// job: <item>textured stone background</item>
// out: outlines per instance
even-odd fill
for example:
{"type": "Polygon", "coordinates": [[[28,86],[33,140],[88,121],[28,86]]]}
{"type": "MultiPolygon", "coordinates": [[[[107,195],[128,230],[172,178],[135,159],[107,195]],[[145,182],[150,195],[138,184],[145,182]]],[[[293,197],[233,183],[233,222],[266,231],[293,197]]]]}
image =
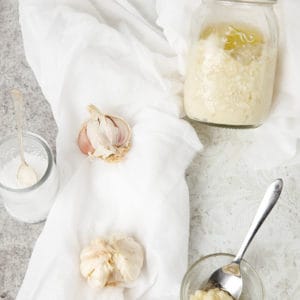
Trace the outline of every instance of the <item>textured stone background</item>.
{"type": "MultiPolygon", "coordinates": [[[[9,92],[11,88],[19,88],[24,94],[25,105],[26,129],[33,132],[37,133],[46,138],[54,150],[55,145],[56,127],[50,108],[43,95],[25,58],[24,53],[20,28],[18,21],[18,2],[14,0],[0,0],[0,105],[0,138],[15,132],[15,125],[13,103],[9,96],[9,92]]],[[[31,225],[26,224],[16,221],[7,214],[1,202],[0,203],[0,299],[10,300],[15,299],[16,294],[24,276],[33,245],[42,229],[44,223],[31,225]]]]}
{"type": "MultiPolygon", "coordinates": [[[[251,131],[237,131],[206,127],[196,123],[192,123],[205,147],[204,151],[197,156],[187,172],[187,179],[190,191],[191,217],[190,263],[203,255],[215,252],[236,252],[243,237],[246,232],[266,187],[274,178],[281,177],[285,180],[285,187],[281,200],[253,243],[247,254],[247,259],[256,269],[263,280],[266,292],[266,300],[300,300],[300,294],[300,187],[299,183],[300,169],[297,165],[279,167],[273,170],[256,172],[243,161],[238,159],[239,152],[243,143],[247,143],[247,137],[251,139],[251,131]],[[293,280],[288,280],[289,274],[293,280]]],[[[24,56],[21,34],[18,22],[17,0],[0,0],[0,138],[15,131],[13,104],[9,96],[9,90],[16,87],[24,91],[26,110],[26,128],[43,136],[54,150],[55,145],[56,127],[48,104],[45,100],[31,70],[28,65],[24,56]]],[[[32,225],[17,222],[8,215],[0,202],[0,299],[11,300],[15,298],[22,281],[34,243],[42,229],[44,223],[32,225]]]]}

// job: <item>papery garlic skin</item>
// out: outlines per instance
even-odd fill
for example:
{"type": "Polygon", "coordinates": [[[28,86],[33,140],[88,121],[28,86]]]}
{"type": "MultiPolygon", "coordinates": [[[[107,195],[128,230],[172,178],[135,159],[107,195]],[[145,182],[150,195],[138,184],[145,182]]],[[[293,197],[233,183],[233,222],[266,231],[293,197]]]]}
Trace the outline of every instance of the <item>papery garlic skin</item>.
{"type": "Polygon", "coordinates": [[[130,148],[131,129],[126,121],[119,117],[104,114],[93,105],[89,105],[88,108],[90,115],[90,119],[84,123],[78,137],[78,144],[82,152],[91,156],[103,159],[107,161],[114,162],[122,160],[124,156],[130,148]]]}
{"type": "Polygon", "coordinates": [[[80,267],[80,271],[83,276],[87,279],[88,284],[92,287],[96,287],[103,288],[107,283],[109,277],[113,269],[112,262],[112,250],[108,243],[104,240],[98,239],[94,239],[90,245],[83,249],[80,255],[80,261],[81,259],[80,267]]]}
{"type": "Polygon", "coordinates": [[[132,237],[122,236],[124,237],[116,237],[112,238],[111,242],[110,242],[114,250],[113,259],[115,268],[114,269],[115,271],[120,273],[123,282],[128,283],[135,280],[139,275],[143,266],[144,256],[143,250],[140,244],[135,241],[132,237]]]}
{"type": "Polygon", "coordinates": [[[117,150],[113,145],[115,145],[116,137],[118,133],[118,129],[114,125],[114,124],[103,115],[99,115],[97,119],[92,119],[87,122],[86,128],[88,137],[91,144],[95,150],[92,155],[96,156],[100,156],[100,155],[104,158],[106,158],[113,154],[116,154],[117,150]]]}
{"type": "Polygon", "coordinates": [[[131,237],[125,236],[118,236],[114,235],[107,239],[101,239],[99,238],[92,241],[89,246],[85,247],[82,251],[80,257],[81,262],[80,267],[81,274],[87,279],[88,284],[92,287],[102,288],[106,286],[125,286],[138,278],[143,267],[144,257],[143,249],[141,245],[131,237]]]}
{"type": "Polygon", "coordinates": [[[81,153],[88,154],[94,152],[95,149],[93,147],[88,138],[87,133],[87,129],[86,124],[84,124],[79,133],[78,138],[78,142],[77,140],[80,150],[83,152],[81,153]]]}

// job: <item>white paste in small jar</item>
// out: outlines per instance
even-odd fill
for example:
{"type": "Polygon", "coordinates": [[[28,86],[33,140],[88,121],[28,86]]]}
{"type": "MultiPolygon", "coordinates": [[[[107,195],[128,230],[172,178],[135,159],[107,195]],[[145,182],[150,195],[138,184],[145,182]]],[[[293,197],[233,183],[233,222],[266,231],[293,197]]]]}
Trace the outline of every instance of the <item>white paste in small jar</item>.
{"type": "Polygon", "coordinates": [[[3,187],[1,189],[1,195],[5,206],[10,215],[21,221],[29,223],[33,223],[41,221],[46,218],[55,198],[59,184],[58,172],[55,164],[53,160],[51,162],[44,157],[30,153],[25,153],[25,158],[28,163],[35,171],[37,176],[37,183],[31,186],[20,186],[20,183],[17,178],[17,173],[20,166],[20,157],[18,156],[13,158],[3,165],[0,171],[0,182],[3,187]],[[49,167],[48,163],[51,163],[51,167],[49,167]]]}
{"type": "MultiPolygon", "coordinates": [[[[24,186],[20,185],[20,183],[17,179],[17,175],[21,162],[19,157],[16,157],[6,163],[0,171],[0,182],[4,185],[10,188],[16,189],[28,187],[29,186],[24,186]]],[[[37,181],[39,181],[46,171],[48,162],[45,158],[29,153],[25,153],[24,155],[28,164],[35,172],[37,176],[37,181]]]]}

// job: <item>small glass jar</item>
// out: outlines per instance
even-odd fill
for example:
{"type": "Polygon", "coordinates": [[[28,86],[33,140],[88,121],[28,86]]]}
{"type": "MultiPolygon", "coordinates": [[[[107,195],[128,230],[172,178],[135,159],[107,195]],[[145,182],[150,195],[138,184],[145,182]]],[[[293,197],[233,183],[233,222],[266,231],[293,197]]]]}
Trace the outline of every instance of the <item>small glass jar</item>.
{"type": "MultiPolygon", "coordinates": [[[[194,263],[189,269],[185,275],[182,282],[180,294],[180,300],[189,300],[191,295],[194,295],[196,291],[204,287],[208,279],[213,272],[222,266],[229,264],[234,259],[234,255],[229,254],[225,253],[216,253],[203,257],[194,263]]],[[[247,262],[244,259],[241,263],[241,271],[243,279],[243,290],[241,295],[240,300],[264,300],[264,291],[262,283],[260,278],[252,266],[247,262]]]]}
{"type": "Polygon", "coordinates": [[[0,142],[0,195],[3,201],[5,207],[9,214],[18,220],[29,223],[36,223],[45,220],[56,196],[59,184],[58,174],[52,151],[46,141],[38,135],[31,133],[25,133],[23,137],[23,142],[25,158],[26,162],[34,169],[37,174],[38,180],[34,185],[24,188],[18,186],[17,177],[17,171],[20,164],[19,148],[17,136],[9,136],[0,142]]]}
{"type": "Polygon", "coordinates": [[[256,127],[262,124],[269,114],[271,109],[278,50],[278,29],[273,7],[276,0],[206,0],[195,14],[192,23],[192,43],[188,58],[188,63],[184,91],[184,103],[186,114],[192,119],[215,126],[246,128],[256,127]]]}

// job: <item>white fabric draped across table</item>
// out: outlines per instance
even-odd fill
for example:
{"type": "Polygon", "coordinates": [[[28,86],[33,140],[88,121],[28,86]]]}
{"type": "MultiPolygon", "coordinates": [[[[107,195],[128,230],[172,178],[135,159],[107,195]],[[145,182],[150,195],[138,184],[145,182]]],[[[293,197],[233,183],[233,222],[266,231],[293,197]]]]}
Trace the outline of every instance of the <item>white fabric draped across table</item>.
{"type": "MultiPolygon", "coordinates": [[[[110,299],[178,299],[180,282],[187,265],[187,255],[189,220],[188,191],[184,178],[184,172],[195,153],[202,148],[189,123],[179,119],[185,56],[189,43],[189,21],[198,2],[189,0],[128,1],[124,0],[106,1],[63,0],[57,1],[20,0],[20,16],[26,56],[47,99],[50,103],[59,129],[57,141],[57,159],[62,175],[62,189],[35,248],[17,300],[110,299]],[[129,289],[108,289],[99,292],[89,288],[79,274],[78,263],[80,249],[96,236],[106,234],[119,230],[133,235],[145,246],[146,262],[141,278],[129,289]],[[76,138],[81,122],[86,118],[85,106],[93,102],[103,110],[126,118],[133,127],[133,147],[124,163],[112,166],[100,161],[91,162],[78,151],[76,138]]],[[[201,225],[193,227],[191,257],[218,251],[233,251],[237,249],[266,186],[275,177],[283,176],[287,183],[283,199],[262,233],[266,237],[256,242],[249,254],[249,259],[262,275],[267,289],[267,299],[296,299],[300,296],[299,271],[300,267],[299,240],[299,191],[295,179],[299,177],[297,147],[300,131],[298,91],[299,93],[299,57],[297,53],[300,44],[298,30],[300,26],[297,14],[300,4],[291,0],[279,3],[283,41],[280,73],[276,87],[276,104],[269,120],[259,129],[240,132],[204,127],[197,124],[201,140],[206,147],[188,172],[192,203],[192,221],[201,225]],[[287,274],[293,274],[294,282],[287,281],[287,274]]]]}

